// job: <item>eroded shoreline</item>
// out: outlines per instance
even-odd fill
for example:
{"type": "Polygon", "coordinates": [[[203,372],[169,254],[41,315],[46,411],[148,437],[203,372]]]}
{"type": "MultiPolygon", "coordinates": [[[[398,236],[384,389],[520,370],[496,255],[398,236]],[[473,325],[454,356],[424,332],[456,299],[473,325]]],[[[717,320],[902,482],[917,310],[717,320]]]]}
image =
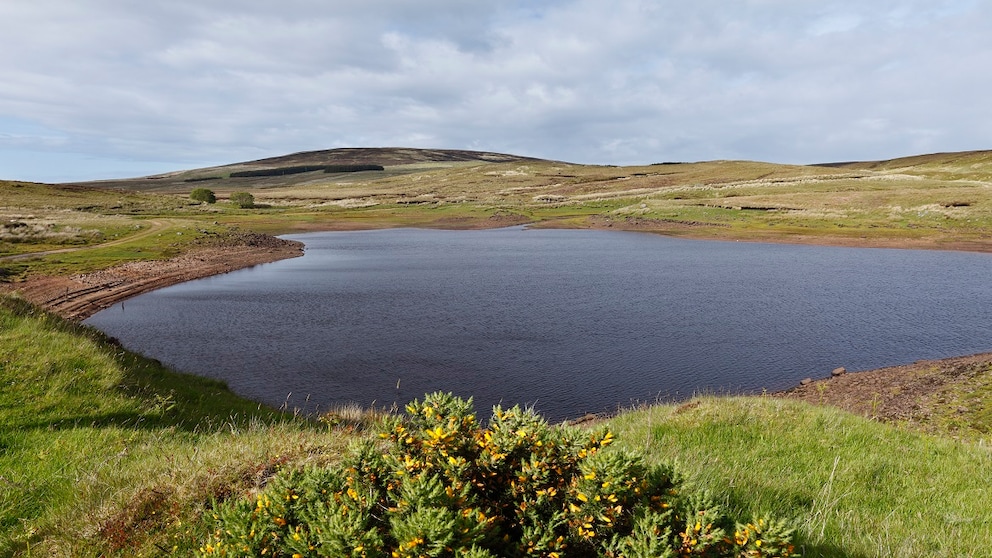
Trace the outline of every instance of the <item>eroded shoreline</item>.
{"type": "Polygon", "coordinates": [[[6,290],[16,292],[32,303],[70,320],[81,321],[116,303],[150,291],[185,282],[303,255],[303,243],[255,233],[239,234],[220,245],[199,248],[168,260],[149,260],[123,263],[95,272],[70,276],[48,276],[31,278],[23,282],[6,285],[6,290]]]}
{"type": "Polygon", "coordinates": [[[912,428],[938,433],[942,430],[968,430],[967,417],[984,406],[984,402],[970,397],[975,393],[980,393],[992,371],[992,353],[981,353],[973,355],[932,360],[922,360],[909,364],[855,372],[850,372],[805,383],[773,395],[779,397],[801,400],[812,404],[833,406],[873,420],[906,425],[912,428]]]}

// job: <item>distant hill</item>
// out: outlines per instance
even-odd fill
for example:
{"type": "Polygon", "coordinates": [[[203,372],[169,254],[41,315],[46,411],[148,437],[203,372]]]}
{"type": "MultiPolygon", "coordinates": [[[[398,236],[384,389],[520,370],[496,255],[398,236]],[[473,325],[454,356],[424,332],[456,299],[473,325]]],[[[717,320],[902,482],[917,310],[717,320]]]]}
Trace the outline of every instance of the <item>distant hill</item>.
{"type": "Polygon", "coordinates": [[[282,156],[263,159],[229,166],[255,165],[262,166],[327,165],[340,164],[375,164],[385,166],[405,165],[422,163],[453,162],[481,162],[496,163],[526,161],[535,161],[539,159],[513,155],[489,152],[460,150],[420,149],[412,148],[341,148],[337,149],[303,152],[282,156]]]}
{"type": "Polygon", "coordinates": [[[403,148],[340,148],[336,149],[303,152],[239,163],[174,172],[144,177],[75,183],[79,185],[142,191],[172,192],[185,191],[196,186],[236,189],[271,188],[325,181],[332,175],[355,175],[354,180],[364,180],[418,171],[430,166],[456,166],[495,163],[536,162],[541,160],[536,158],[480,151],[403,148]],[[377,166],[382,170],[357,168],[377,166]],[[356,171],[343,167],[356,167],[356,171]]]}
{"type": "MultiPolygon", "coordinates": [[[[480,151],[403,148],[344,148],[303,152],[226,165],[173,172],[145,177],[77,183],[72,184],[84,186],[167,193],[187,192],[194,187],[202,186],[221,191],[277,188],[334,182],[357,182],[375,180],[433,169],[464,167],[491,164],[519,163],[526,164],[548,163],[565,164],[561,162],[508,154],[480,151]]],[[[907,175],[942,180],[992,181],[992,151],[966,151],[912,156],[880,161],[861,161],[826,163],[806,166],[845,170],[907,175]]],[[[780,165],[785,169],[793,165],[780,165]]]]}
{"type": "Polygon", "coordinates": [[[896,172],[929,178],[945,180],[971,180],[988,181],[992,180],[992,150],[939,153],[911,156],[879,161],[844,162],[819,164],[814,166],[859,170],[880,171],[890,173],[896,172]]]}
{"type": "Polygon", "coordinates": [[[930,165],[964,164],[981,163],[992,163],[992,151],[984,150],[975,150],[977,151],[947,152],[909,156],[886,160],[839,162],[818,164],[813,166],[866,169],[871,170],[890,170],[896,168],[930,165]]]}

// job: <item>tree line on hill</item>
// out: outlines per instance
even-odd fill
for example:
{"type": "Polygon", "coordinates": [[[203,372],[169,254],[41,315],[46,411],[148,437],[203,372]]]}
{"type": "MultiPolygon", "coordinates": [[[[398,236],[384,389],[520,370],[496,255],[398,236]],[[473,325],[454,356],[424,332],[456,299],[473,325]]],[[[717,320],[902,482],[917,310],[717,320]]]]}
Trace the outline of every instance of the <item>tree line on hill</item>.
{"type": "Polygon", "coordinates": [[[343,173],[367,171],[384,171],[383,165],[367,164],[336,164],[334,165],[306,165],[232,172],[229,176],[233,178],[244,177],[253,177],[278,176],[295,174],[318,171],[322,171],[326,173],[343,173]]]}

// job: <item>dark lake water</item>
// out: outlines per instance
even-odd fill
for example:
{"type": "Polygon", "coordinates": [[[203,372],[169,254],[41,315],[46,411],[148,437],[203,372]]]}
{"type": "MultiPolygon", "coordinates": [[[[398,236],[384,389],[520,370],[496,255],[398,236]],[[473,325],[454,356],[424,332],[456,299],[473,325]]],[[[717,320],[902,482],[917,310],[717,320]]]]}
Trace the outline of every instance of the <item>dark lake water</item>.
{"type": "Polygon", "coordinates": [[[477,412],[486,417],[492,405],[532,404],[551,421],[643,403],[706,394],[786,389],[806,377],[825,377],[837,366],[858,370],[992,350],[992,257],[984,254],[693,241],[637,233],[513,228],[481,231],[398,230],[320,233],[288,237],[306,242],[306,256],[166,288],[131,299],[86,320],[134,349],[180,370],[225,380],[236,393],[268,404],[313,411],[348,402],[379,405],[402,404],[437,389],[475,398],[477,412]]]}

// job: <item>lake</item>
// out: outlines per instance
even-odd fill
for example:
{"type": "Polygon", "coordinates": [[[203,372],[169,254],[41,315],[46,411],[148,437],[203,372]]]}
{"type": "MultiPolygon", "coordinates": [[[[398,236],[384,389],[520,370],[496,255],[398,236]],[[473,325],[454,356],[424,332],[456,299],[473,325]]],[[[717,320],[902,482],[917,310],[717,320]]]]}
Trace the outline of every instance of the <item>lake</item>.
{"type": "Polygon", "coordinates": [[[992,255],[972,253],[848,248],[687,240],[640,233],[579,230],[533,230],[517,227],[482,231],[394,230],[316,233],[286,237],[306,243],[305,256],[165,288],[111,307],[86,320],[133,349],[183,371],[224,380],[237,394],[275,406],[317,413],[342,403],[383,406],[406,403],[436,389],[474,398],[479,415],[487,418],[491,405],[532,405],[552,422],[658,400],[669,401],[703,393],[752,393],[790,388],[806,377],[825,377],[838,366],[859,370],[992,350],[992,255]]]}

